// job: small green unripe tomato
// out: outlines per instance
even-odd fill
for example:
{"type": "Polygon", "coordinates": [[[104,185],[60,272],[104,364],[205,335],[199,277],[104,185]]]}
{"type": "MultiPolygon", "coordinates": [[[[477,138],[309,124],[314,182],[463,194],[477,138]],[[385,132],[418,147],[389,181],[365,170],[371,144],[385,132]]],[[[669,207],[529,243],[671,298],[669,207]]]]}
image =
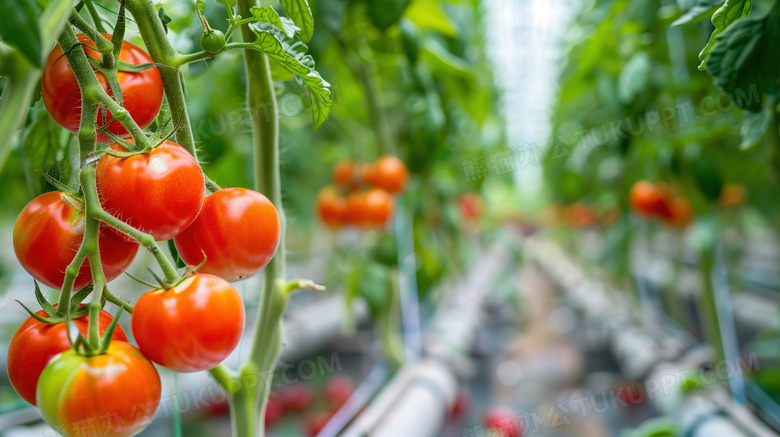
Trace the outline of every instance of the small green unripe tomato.
{"type": "Polygon", "coordinates": [[[220,52],[225,46],[226,42],[226,38],[223,32],[216,29],[211,29],[211,31],[204,31],[201,37],[200,42],[201,46],[207,53],[214,54],[220,52]]]}

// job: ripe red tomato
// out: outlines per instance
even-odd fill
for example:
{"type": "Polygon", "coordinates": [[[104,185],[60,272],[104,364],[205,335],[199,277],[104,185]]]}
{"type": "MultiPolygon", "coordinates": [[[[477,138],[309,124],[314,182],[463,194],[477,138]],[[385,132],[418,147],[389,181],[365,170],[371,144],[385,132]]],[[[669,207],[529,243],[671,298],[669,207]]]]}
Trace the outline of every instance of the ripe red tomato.
{"type": "Polygon", "coordinates": [[[405,165],[401,160],[394,156],[385,155],[376,160],[366,172],[365,178],[368,183],[376,188],[380,188],[390,193],[396,193],[402,191],[406,186],[408,179],[408,171],[405,165]]]}
{"type": "Polygon", "coordinates": [[[67,351],[52,360],[43,371],[37,389],[37,402],[44,420],[60,433],[69,436],[128,437],[138,433],[150,423],[159,405],[161,396],[161,384],[159,376],[153,364],[141,354],[139,350],[125,342],[112,342],[105,354],[88,357],[81,356],[72,350],[67,351]]]}
{"type": "Polygon", "coordinates": [[[135,306],[132,318],[132,331],[141,351],[155,363],[178,372],[193,372],[211,369],[223,361],[237,346],[243,331],[245,314],[243,302],[235,289],[225,280],[217,276],[206,274],[194,274],[169,291],[161,289],[149,291],[141,297],[135,306]]]}
{"type": "Polygon", "coordinates": [[[331,415],[322,411],[317,413],[313,414],[306,417],[305,422],[306,434],[310,437],[315,437],[318,435],[331,419],[331,415]]]}
{"type": "MultiPolygon", "coordinates": [[[[38,380],[48,361],[54,356],[71,349],[67,331],[67,325],[63,323],[51,325],[42,323],[31,317],[21,325],[12,338],[9,346],[7,358],[9,380],[14,388],[21,397],[31,404],[36,405],[36,388],[38,380]]],[[[106,311],[100,311],[99,316],[99,330],[102,335],[113,319],[112,315],[106,311]]],[[[89,315],[72,320],[82,334],[87,335],[89,320],[89,315]]],[[[121,326],[117,325],[112,337],[113,340],[127,342],[127,337],[121,326]]],[[[41,310],[35,314],[42,317],[46,317],[45,311],[41,310]]]]}
{"type": "Polygon", "coordinates": [[[356,172],[358,165],[350,160],[345,160],[336,165],[333,170],[333,180],[335,184],[342,186],[350,186],[356,183],[356,172]]]}
{"type": "Polygon", "coordinates": [[[390,220],[394,213],[395,207],[395,202],[388,192],[381,189],[371,189],[365,193],[362,199],[363,203],[362,209],[364,214],[363,217],[363,224],[369,227],[382,227],[390,220]]]}
{"type": "Polygon", "coordinates": [[[265,421],[266,425],[271,425],[277,421],[284,413],[284,408],[281,401],[277,395],[273,394],[269,396],[266,406],[265,415],[265,421]]]}
{"type": "MultiPolygon", "coordinates": [[[[62,127],[74,133],[79,130],[82,103],[79,86],[67,60],[63,55],[63,50],[57,45],[49,56],[42,73],[41,86],[42,99],[49,114],[62,127]]],[[[163,99],[163,82],[156,66],[140,72],[118,72],[117,77],[122,92],[123,106],[141,128],[145,128],[154,120],[160,109],[163,99]]],[[[128,64],[140,65],[153,62],[147,53],[130,42],[124,41],[118,59],[128,64]]],[[[125,136],[129,132],[117,121],[113,121],[106,127],[109,131],[119,136],[125,136]]],[[[103,74],[98,72],[96,76],[106,92],[113,97],[111,90],[103,74]]],[[[107,121],[103,119],[102,110],[98,110],[97,125],[102,127],[105,122],[112,119],[111,114],[107,113],[107,121]]],[[[82,46],[86,54],[95,59],[99,59],[101,55],[98,51],[82,46]]],[[[95,43],[84,34],[79,34],[78,38],[81,43],[94,47],[95,43]]],[[[111,139],[103,133],[97,132],[97,143],[112,143],[111,139]]],[[[104,34],[110,41],[112,35],[104,34]]]]}
{"type": "Polygon", "coordinates": [[[629,199],[632,209],[638,214],[648,216],[655,214],[658,206],[659,198],[659,194],[654,184],[646,180],[640,180],[631,187],[629,194],[629,199]]]}
{"type": "Polygon", "coordinates": [[[275,254],[280,240],[280,219],[274,205],[263,195],[254,191],[242,188],[225,188],[207,196],[202,210],[196,221],[173,240],[182,259],[189,265],[198,265],[203,261],[205,252],[206,262],[198,272],[217,275],[231,282],[251,277],[266,265],[275,254]]]}
{"type": "MultiPolygon", "coordinates": [[[[196,219],[204,203],[205,187],[204,176],[196,160],[182,147],[169,141],[165,142],[148,153],[120,159],[106,154],[101,157],[96,168],[97,186],[103,208],[108,212],[140,230],[149,233],[158,241],[170,239],[177,235],[196,219]]],[[[115,143],[110,149],[121,151],[127,151],[124,147],[115,143]]]]}
{"type": "MultiPolygon", "coordinates": [[[[57,191],[42,194],[28,203],[17,218],[13,233],[13,244],[17,258],[28,273],[36,279],[47,286],[58,289],[62,287],[67,267],[73,259],[83,240],[84,232],[84,215],[63,199],[64,193],[57,191]]],[[[126,270],[135,257],[138,250],[138,243],[106,226],[101,225],[98,245],[104,273],[108,281],[113,280],[126,270]]],[[[91,270],[86,259],[76,278],[73,289],[77,291],[91,282],[91,270]]]]}
{"type": "Polygon", "coordinates": [[[693,211],[692,207],[687,199],[680,197],[675,197],[670,203],[668,211],[661,216],[665,223],[669,226],[676,229],[684,229],[693,220],[693,211]]]}
{"type": "Polygon", "coordinates": [[[520,437],[522,428],[519,418],[519,416],[510,409],[503,407],[494,406],[494,407],[489,408],[484,417],[484,425],[487,430],[495,432],[504,437],[520,437]]]}
{"type": "Polygon", "coordinates": [[[286,387],[281,391],[280,398],[283,408],[287,412],[298,412],[303,411],[309,407],[314,401],[314,396],[310,387],[303,383],[298,383],[286,387]]]}
{"type": "Polygon", "coordinates": [[[365,200],[366,192],[356,191],[348,194],[346,198],[346,208],[345,212],[346,222],[352,225],[361,226],[365,223],[366,212],[365,207],[365,200]]]}
{"type": "Polygon", "coordinates": [[[467,221],[478,221],[483,216],[485,208],[484,202],[481,197],[481,196],[475,193],[464,193],[459,200],[459,206],[461,214],[467,221]]]}
{"type": "Polygon", "coordinates": [[[346,403],[346,402],[352,394],[355,388],[355,385],[351,378],[343,375],[339,375],[331,379],[327,384],[324,391],[326,402],[332,411],[336,410],[346,403]]]}
{"type": "Polygon", "coordinates": [[[330,227],[340,227],[345,223],[346,217],[347,203],[345,199],[340,195],[335,187],[330,186],[322,189],[317,196],[317,209],[320,220],[326,225],[330,227]]]}

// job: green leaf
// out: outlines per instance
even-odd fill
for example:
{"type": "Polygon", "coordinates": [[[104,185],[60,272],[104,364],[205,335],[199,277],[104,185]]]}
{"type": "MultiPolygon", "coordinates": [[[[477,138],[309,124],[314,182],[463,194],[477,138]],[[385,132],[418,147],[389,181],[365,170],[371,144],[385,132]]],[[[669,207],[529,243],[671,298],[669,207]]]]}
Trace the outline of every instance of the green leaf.
{"type": "Polygon", "coordinates": [[[19,49],[32,64],[38,67],[42,66],[43,54],[43,46],[37,20],[40,12],[34,0],[21,0],[11,1],[5,0],[0,3],[0,35],[4,42],[19,49]]]}
{"type": "Polygon", "coordinates": [[[305,52],[309,49],[303,42],[286,36],[281,30],[269,23],[259,23],[250,23],[250,27],[257,36],[257,40],[252,43],[257,50],[265,53],[292,74],[303,81],[309,92],[311,103],[314,130],[318,128],[329,116],[331,104],[330,84],[324,80],[314,68],[314,59],[305,52]]]}
{"type": "Polygon", "coordinates": [[[715,160],[709,154],[703,153],[691,161],[691,168],[695,179],[701,193],[711,202],[717,202],[720,196],[724,183],[720,170],[715,160]]]}
{"type": "Polygon", "coordinates": [[[740,131],[742,141],[739,146],[741,150],[747,150],[757,145],[763,138],[771,124],[775,109],[776,98],[773,96],[768,96],[764,104],[764,109],[760,112],[756,112],[742,111],[742,125],[740,131]]]}
{"type": "Polygon", "coordinates": [[[416,64],[417,60],[419,59],[420,47],[424,37],[417,26],[409,19],[403,18],[399,23],[402,39],[402,43],[406,54],[412,64],[416,64]]]}
{"type": "Polygon", "coordinates": [[[203,12],[205,9],[205,2],[202,0],[197,0],[196,5],[196,9],[199,11],[203,12]]]}
{"type": "Polygon", "coordinates": [[[254,17],[264,22],[272,24],[280,30],[284,32],[286,36],[292,38],[296,32],[302,30],[295,25],[293,21],[285,17],[280,17],[278,13],[270,6],[265,6],[263,7],[253,7],[250,9],[254,17]]]}
{"type": "Polygon", "coordinates": [[[777,2],[769,12],[763,16],[756,16],[737,21],[724,32],[718,39],[710,54],[707,67],[714,78],[715,83],[741,108],[756,112],[761,111],[761,98],[764,94],[777,95],[780,91],[778,76],[780,69],[780,51],[777,43],[780,39],[780,23],[777,12],[777,2]]]}
{"type": "Polygon", "coordinates": [[[158,5],[158,15],[164,27],[166,34],[169,28],[166,26],[172,22],[172,18],[167,15],[164,10],[164,6],[158,5]]]}
{"type": "Polygon", "coordinates": [[[633,103],[642,92],[646,89],[652,67],[652,61],[649,55],[645,52],[637,52],[628,60],[618,76],[617,85],[617,93],[619,101],[626,105],[633,103]]]}
{"type": "Polygon", "coordinates": [[[398,22],[411,2],[410,0],[368,0],[368,15],[374,25],[381,30],[385,30],[398,22]]]}
{"type": "Polygon", "coordinates": [[[227,7],[232,8],[236,6],[237,2],[237,0],[216,0],[217,2],[227,7]]]}
{"type": "Polygon", "coordinates": [[[472,66],[463,59],[451,53],[442,43],[435,39],[429,39],[423,48],[422,57],[425,63],[429,65],[432,70],[449,74],[468,76],[473,76],[472,66]]]}
{"type": "Polygon", "coordinates": [[[47,182],[44,173],[56,179],[68,181],[69,175],[64,166],[58,163],[63,162],[60,155],[64,148],[61,139],[62,130],[45,111],[41,111],[26,137],[23,149],[29,161],[31,189],[36,194],[44,193],[47,182]]]}
{"type": "Polygon", "coordinates": [[[713,14],[725,0],[697,0],[695,4],[686,12],[671,24],[672,27],[680,26],[686,24],[698,22],[706,18],[710,18],[713,14]]]}
{"type": "Polygon", "coordinates": [[[312,37],[314,29],[314,25],[312,13],[307,0],[281,0],[281,4],[288,13],[295,24],[300,29],[297,33],[298,37],[305,42],[308,42],[312,37]]]}
{"type": "Polygon", "coordinates": [[[409,19],[422,29],[429,29],[450,37],[456,37],[458,32],[452,23],[449,18],[441,8],[439,3],[434,1],[421,1],[417,0],[410,5],[405,11],[404,17],[409,19]]]}
{"type": "Polygon", "coordinates": [[[705,70],[708,56],[713,48],[719,35],[725,31],[732,23],[741,18],[748,17],[752,8],[752,0],[726,0],[724,4],[712,15],[711,21],[715,28],[711,35],[707,44],[699,55],[699,59],[703,62],[698,66],[699,70],[705,70]]]}

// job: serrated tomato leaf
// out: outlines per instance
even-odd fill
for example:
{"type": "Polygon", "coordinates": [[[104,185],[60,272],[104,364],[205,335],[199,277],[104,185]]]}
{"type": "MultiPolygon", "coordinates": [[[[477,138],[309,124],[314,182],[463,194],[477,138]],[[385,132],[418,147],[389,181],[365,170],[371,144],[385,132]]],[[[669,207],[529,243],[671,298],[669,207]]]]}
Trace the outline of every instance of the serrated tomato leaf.
{"type": "Polygon", "coordinates": [[[702,50],[699,55],[699,59],[702,61],[699,66],[699,70],[705,70],[708,59],[708,56],[716,43],[718,36],[726,30],[732,23],[741,18],[749,17],[752,7],[752,0],[726,0],[724,4],[713,13],[711,21],[715,27],[706,46],[702,50]]]}
{"type": "Polygon", "coordinates": [[[761,97],[765,94],[777,96],[780,92],[778,77],[780,70],[780,48],[777,43],[780,39],[780,20],[776,11],[780,3],[776,2],[772,9],[762,16],[756,16],[736,21],[720,35],[709,56],[707,66],[716,83],[740,108],[755,112],[761,111],[761,97]]]}
{"type": "Polygon", "coordinates": [[[281,17],[271,6],[265,6],[263,7],[252,7],[250,10],[255,18],[273,25],[284,32],[286,36],[292,38],[295,34],[297,32],[301,30],[293,21],[285,17],[281,17]]]}
{"type": "Polygon", "coordinates": [[[272,24],[263,22],[249,24],[253,32],[257,35],[257,39],[252,44],[257,50],[267,54],[269,58],[277,62],[307,87],[310,96],[314,130],[318,128],[329,116],[331,103],[330,92],[330,84],[322,78],[320,74],[314,69],[315,64],[313,58],[306,54],[308,47],[300,40],[288,37],[284,32],[272,24]]]}
{"type": "Polygon", "coordinates": [[[713,14],[725,0],[697,0],[693,6],[670,25],[673,27],[680,26],[686,24],[695,23],[707,18],[711,18],[713,14]]]}
{"type": "Polygon", "coordinates": [[[34,0],[19,0],[15,1],[0,1],[0,34],[4,42],[19,49],[25,57],[31,61],[32,65],[40,68],[43,58],[43,46],[37,20],[40,10],[34,0]]]}
{"type": "Polygon", "coordinates": [[[308,42],[312,37],[314,29],[314,25],[312,13],[307,0],[280,0],[281,4],[290,16],[295,24],[299,29],[296,33],[301,40],[308,42]]]}

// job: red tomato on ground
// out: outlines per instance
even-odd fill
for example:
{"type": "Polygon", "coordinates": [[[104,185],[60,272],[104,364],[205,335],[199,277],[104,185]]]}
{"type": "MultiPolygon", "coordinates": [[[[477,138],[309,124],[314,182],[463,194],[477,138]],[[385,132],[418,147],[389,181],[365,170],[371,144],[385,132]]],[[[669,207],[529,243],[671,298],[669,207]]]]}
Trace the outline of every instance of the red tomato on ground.
{"type": "Polygon", "coordinates": [[[44,420],[56,430],[67,436],[128,437],[137,434],[150,423],[159,405],[161,396],[161,384],[159,376],[153,364],[141,354],[139,350],[127,343],[114,341],[105,354],[88,357],[80,356],[72,349],[55,358],[48,364],[41,375],[37,390],[37,402],[44,420]]]}
{"type": "Polygon", "coordinates": [[[502,437],[520,437],[522,433],[522,427],[518,415],[510,409],[503,407],[493,406],[485,413],[484,420],[484,425],[487,431],[492,431],[497,433],[502,437]]]}
{"type": "MultiPolygon", "coordinates": [[[[75,134],[79,130],[82,103],[79,86],[67,60],[63,55],[63,50],[57,45],[49,55],[42,73],[41,84],[42,98],[48,112],[59,125],[75,134]]],[[[163,101],[163,82],[156,66],[140,72],[118,72],[117,77],[122,92],[123,106],[141,128],[146,128],[154,119],[158,113],[163,101]]],[[[147,53],[130,42],[124,41],[118,59],[128,64],[140,65],[153,62],[147,53]]],[[[119,136],[125,136],[129,132],[117,121],[113,121],[106,127],[109,131],[119,136]]],[[[106,92],[113,97],[111,90],[103,74],[96,73],[98,79],[106,92]]],[[[95,43],[84,34],[78,34],[78,38],[81,43],[95,47],[95,43]]],[[[86,54],[95,59],[100,59],[100,53],[90,48],[82,46],[86,54]]],[[[97,132],[97,143],[112,143],[111,139],[103,133],[97,132]]],[[[97,126],[105,125],[101,109],[97,116],[97,126]]],[[[111,114],[107,112],[107,121],[112,119],[111,114]]],[[[107,39],[111,40],[111,35],[103,34],[107,39]]]]}
{"type": "Polygon", "coordinates": [[[202,210],[196,221],[173,240],[182,259],[189,265],[198,265],[203,261],[205,252],[206,262],[198,272],[213,274],[232,282],[253,276],[269,262],[276,252],[280,239],[280,219],[274,205],[263,195],[254,191],[242,188],[225,188],[207,197],[202,210]]]}
{"type": "Polygon", "coordinates": [[[393,194],[401,191],[405,188],[408,181],[408,171],[405,164],[399,158],[389,155],[384,155],[378,159],[367,169],[365,177],[367,182],[374,187],[379,188],[393,194]]]}
{"type": "Polygon", "coordinates": [[[135,339],[144,355],[161,366],[180,372],[193,372],[211,369],[223,361],[237,346],[244,328],[245,311],[243,303],[237,291],[225,280],[217,276],[206,274],[194,274],[170,290],[152,290],[143,295],[135,306],[132,318],[132,328],[135,339]]]}
{"type": "MultiPolygon", "coordinates": [[[[67,266],[71,263],[83,240],[85,222],[83,213],[63,200],[64,193],[56,191],[42,194],[28,203],[17,218],[13,233],[13,244],[17,258],[28,273],[46,286],[58,289],[62,288],[67,266]]],[[[136,255],[139,247],[138,243],[106,226],[101,225],[98,246],[104,273],[108,281],[115,279],[129,267],[136,255]]],[[[91,282],[92,278],[88,262],[86,259],[76,278],[73,289],[77,291],[91,282]]]]}
{"type": "Polygon", "coordinates": [[[326,401],[331,410],[335,411],[345,404],[354,391],[355,385],[350,377],[343,375],[339,375],[334,377],[326,384],[324,392],[326,401]]]}
{"type": "MultiPolygon", "coordinates": [[[[21,397],[31,404],[36,405],[36,388],[38,380],[48,361],[54,356],[71,349],[67,334],[67,327],[65,323],[51,325],[42,323],[31,317],[21,325],[12,338],[9,346],[7,358],[9,380],[14,388],[21,397]]],[[[102,335],[113,319],[112,315],[106,311],[100,311],[99,316],[99,330],[102,335]]],[[[81,333],[86,336],[88,331],[89,316],[85,315],[72,321],[81,333]]],[[[112,337],[113,340],[127,342],[127,337],[121,326],[117,325],[112,337]]],[[[46,317],[45,311],[41,310],[35,314],[42,317],[46,317]]]]}
{"type": "Polygon", "coordinates": [[[338,192],[336,188],[330,186],[322,189],[317,196],[317,210],[320,220],[327,226],[336,228],[342,226],[346,220],[347,202],[338,192]]]}
{"type": "Polygon", "coordinates": [[[286,412],[299,412],[308,408],[314,402],[314,396],[310,387],[303,383],[296,383],[283,389],[280,394],[280,398],[283,408],[286,412]]]}
{"type": "MultiPolygon", "coordinates": [[[[120,159],[106,154],[101,157],[96,168],[97,186],[102,206],[106,211],[138,229],[150,234],[158,241],[171,239],[191,224],[197,217],[204,203],[205,187],[204,177],[202,171],[194,157],[182,147],[169,141],[165,142],[148,153],[120,159]]],[[[118,144],[113,144],[110,149],[125,152],[125,148],[118,144]]]]}

